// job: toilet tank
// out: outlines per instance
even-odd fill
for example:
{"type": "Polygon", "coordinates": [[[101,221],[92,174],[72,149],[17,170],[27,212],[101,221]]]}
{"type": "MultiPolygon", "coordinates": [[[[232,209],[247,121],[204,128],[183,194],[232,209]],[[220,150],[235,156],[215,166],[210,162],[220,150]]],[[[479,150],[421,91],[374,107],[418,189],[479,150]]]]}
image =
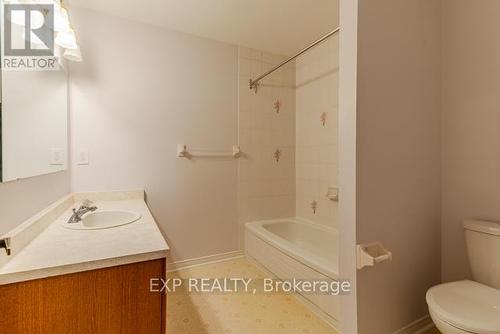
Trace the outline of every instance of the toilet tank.
{"type": "Polygon", "coordinates": [[[469,260],[474,281],[475,281],[500,290],[500,224],[492,222],[474,220],[472,221],[465,221],[464,226],[469,260]]]}

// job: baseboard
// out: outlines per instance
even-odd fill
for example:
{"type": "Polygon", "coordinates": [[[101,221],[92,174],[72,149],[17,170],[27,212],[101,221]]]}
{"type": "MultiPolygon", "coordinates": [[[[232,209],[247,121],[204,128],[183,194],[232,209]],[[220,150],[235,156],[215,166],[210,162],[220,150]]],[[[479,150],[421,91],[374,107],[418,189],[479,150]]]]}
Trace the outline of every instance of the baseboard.
{"type": "Polygon", "coordinates": [[[427,315],[423,317],[400,329],[393,333],[394,334],[422,334],[434,327],[434,325],[429,315],[427,315]]]}
{"type": "Polygon", "coordinates": [[[234,251],[232,252],[224,253],[207,256],[185,260],[167,263],[167,272],[171,272],[201,266],[203,265],[216,263],[230,260],[244,257],[243,251],[234,251]]]}

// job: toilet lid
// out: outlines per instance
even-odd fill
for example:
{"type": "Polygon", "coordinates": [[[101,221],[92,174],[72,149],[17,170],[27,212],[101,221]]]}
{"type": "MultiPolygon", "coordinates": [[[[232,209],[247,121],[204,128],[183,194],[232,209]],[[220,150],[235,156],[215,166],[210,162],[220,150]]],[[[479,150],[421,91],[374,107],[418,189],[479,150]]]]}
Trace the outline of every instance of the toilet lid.
{"type": "Polygon", "coordinates": [[[500,334],[500,291],[472,281],[462,281],[444,284],[431,288],[427,293],[426,299],[430,310],[434,313],[442,320],[457,328],[474,333],[489,334],[500,334]]]}

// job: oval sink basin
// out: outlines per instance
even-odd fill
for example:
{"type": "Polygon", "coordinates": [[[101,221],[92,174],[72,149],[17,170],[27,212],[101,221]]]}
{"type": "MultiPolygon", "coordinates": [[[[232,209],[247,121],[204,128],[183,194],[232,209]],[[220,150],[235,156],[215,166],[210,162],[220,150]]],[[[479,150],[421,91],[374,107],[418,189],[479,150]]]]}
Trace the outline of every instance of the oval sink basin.
{"type": "Polygon", "coordinates": [[[141,215],[135,212],[118,210],[111,211],[98,211],[90,213],[84,216],[81,222],[77,223],[70,224],[66,223],[64,226],[70,229],[84,230],[107,229],[125,225],[133,223],[140,219],[141,215]]]}

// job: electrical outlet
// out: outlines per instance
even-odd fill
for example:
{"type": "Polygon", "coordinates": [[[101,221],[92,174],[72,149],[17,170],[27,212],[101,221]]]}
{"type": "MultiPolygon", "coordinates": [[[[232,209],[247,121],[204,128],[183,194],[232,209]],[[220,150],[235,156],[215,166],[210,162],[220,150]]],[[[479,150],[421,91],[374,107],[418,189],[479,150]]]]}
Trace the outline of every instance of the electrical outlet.
{"type": "Polygon", "coordinates": [[[80,165],[89,165],[89,150],[87,149],[80,149],[77,154],[77,164],[80,165]]]}
{"type": "Polygon", "coordinates": [[[54,148],[52,148],[50,154],[51,154],[50,159],[50,165],[64,165],[64,153],[62,149],[54,148]]]}

